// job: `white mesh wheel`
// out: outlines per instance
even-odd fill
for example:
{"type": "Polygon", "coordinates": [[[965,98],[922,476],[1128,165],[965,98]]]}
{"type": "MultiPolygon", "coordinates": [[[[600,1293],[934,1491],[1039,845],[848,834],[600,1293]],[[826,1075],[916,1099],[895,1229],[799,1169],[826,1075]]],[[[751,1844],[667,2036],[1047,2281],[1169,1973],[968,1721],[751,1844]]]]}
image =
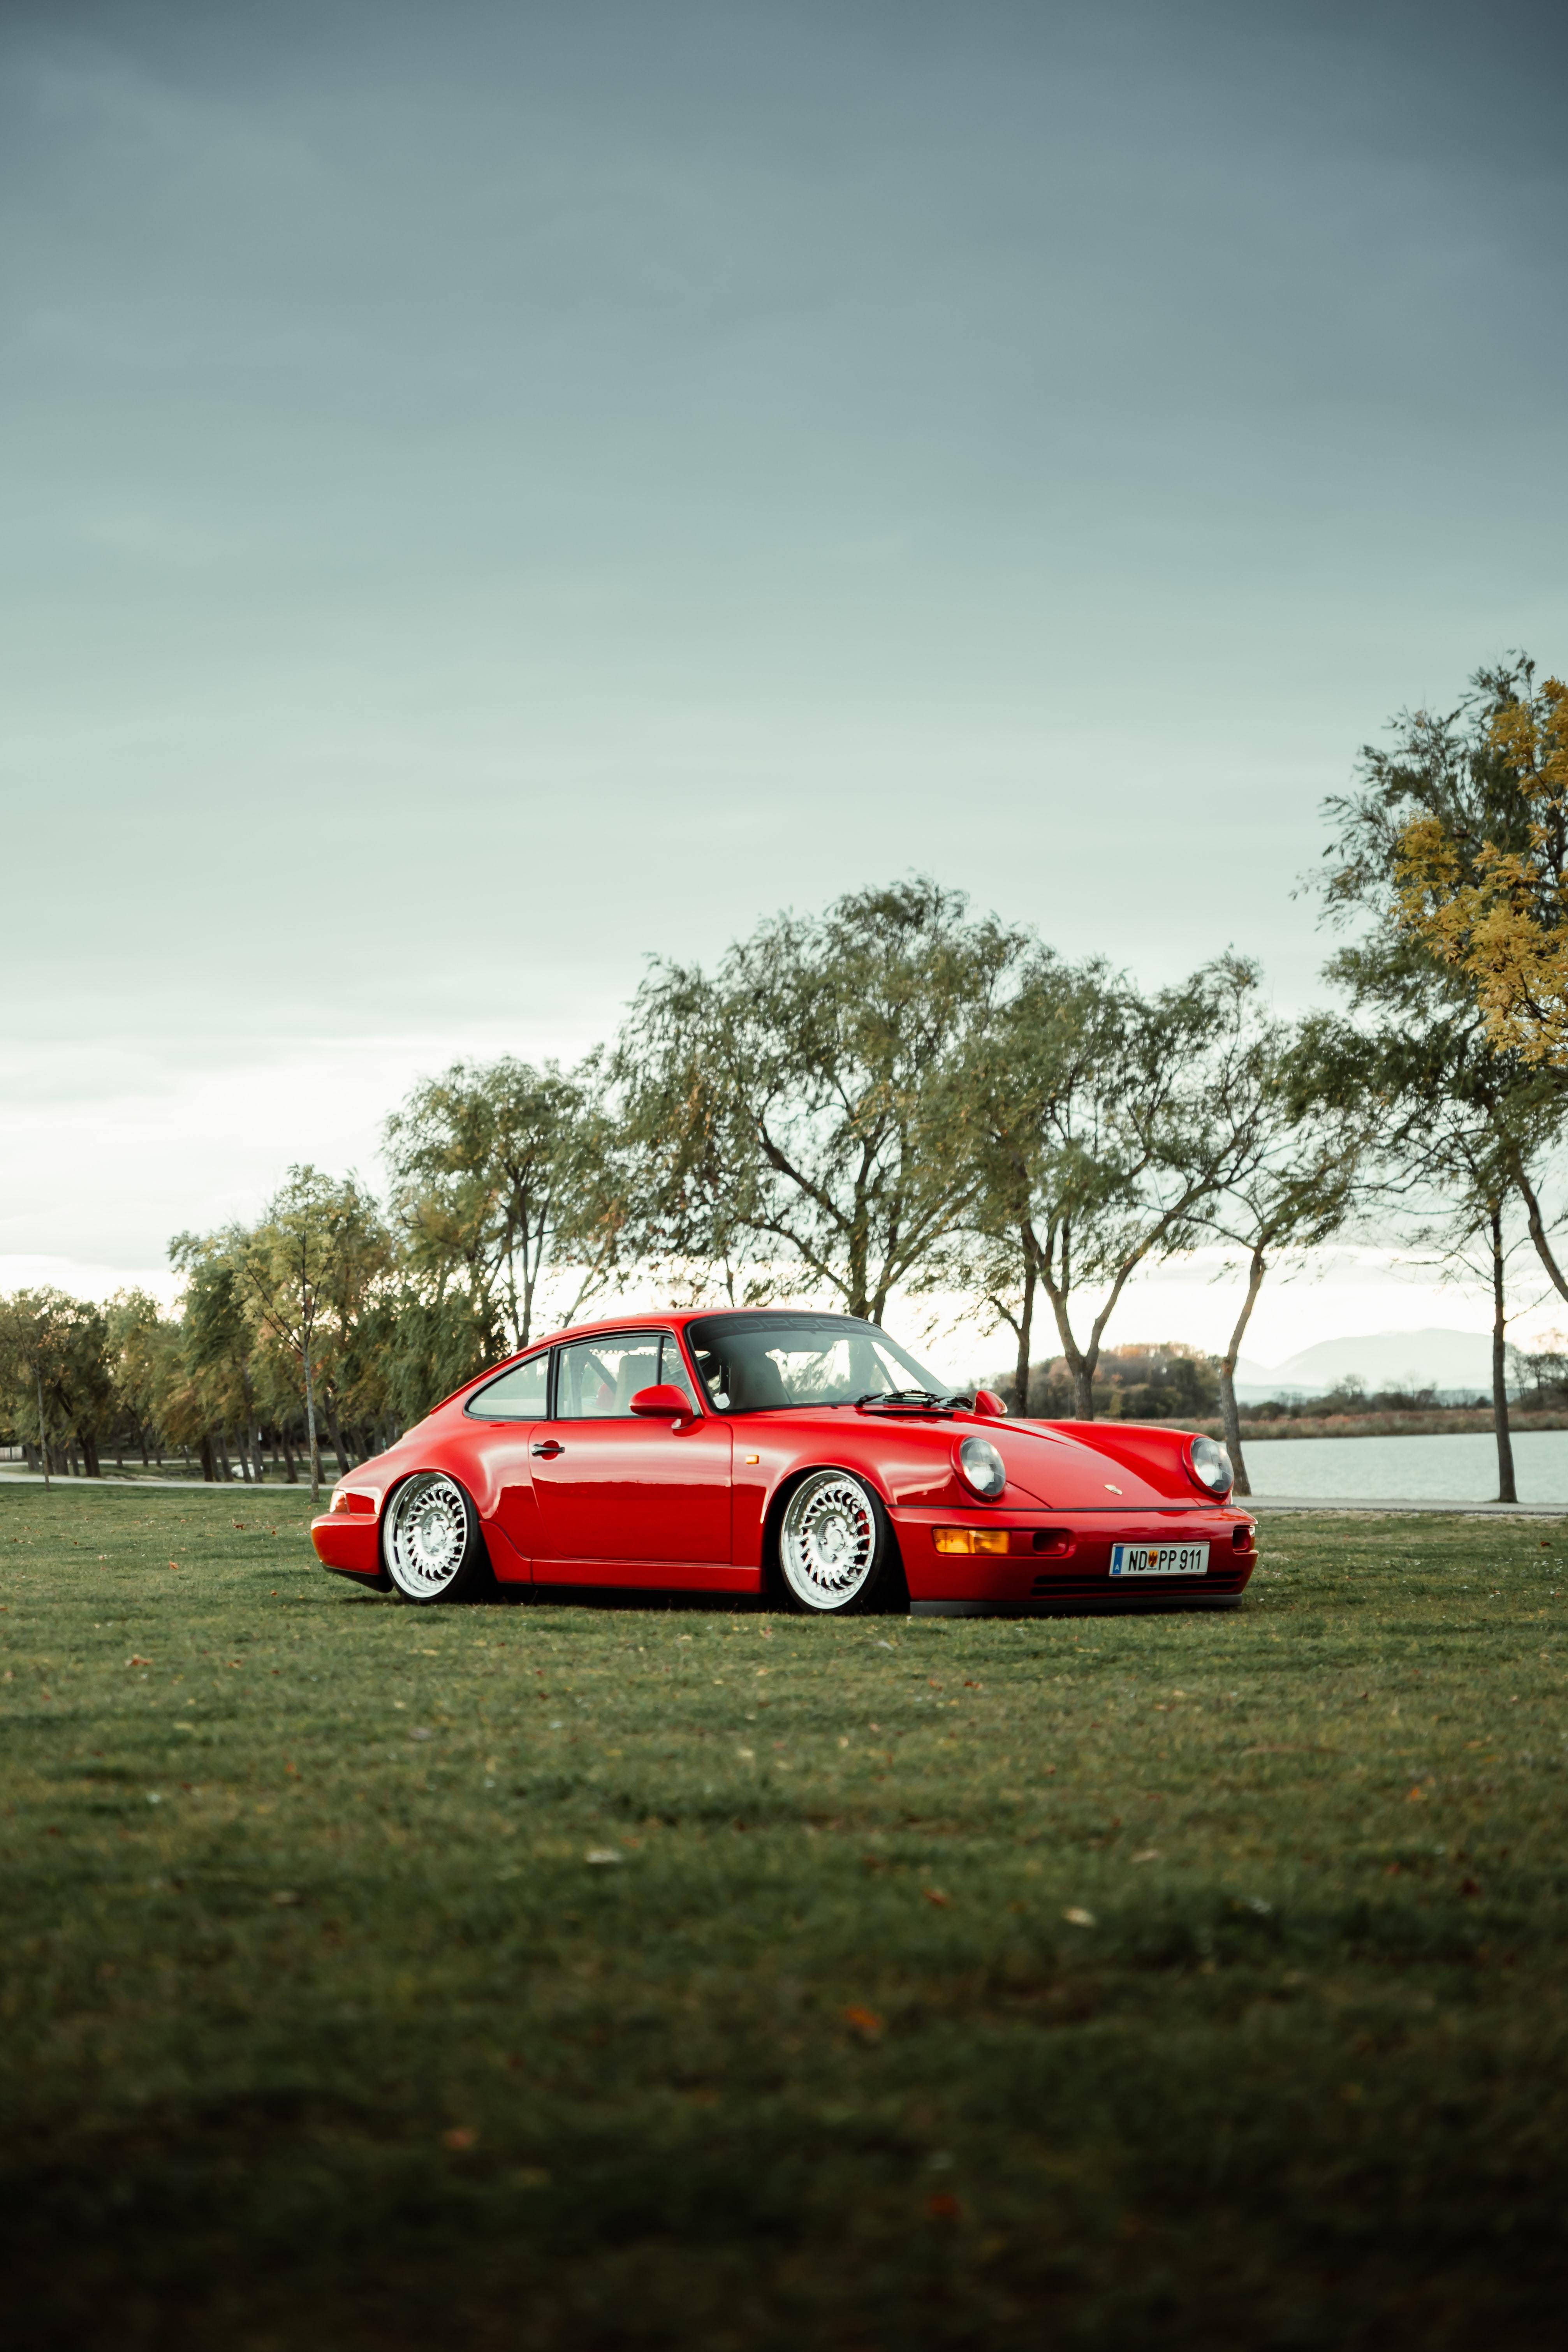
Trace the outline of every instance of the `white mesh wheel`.
{"type": "Polygon", "coordinates": [[[868,1591],[879,1562],[880,1531],[876,1498],[858,1478],[844,1471],[822,1470],[808,1475],[790,1496],[779,1530],[779,1562],[786,1588],[802,1608],[818,1612],[846,1610],[868,1591]]]}
{"type": "Polygon", "coordinates": [[[384,1521],[383,1549],[385,1566],[396,1589],[410,1600],[426,1602],[453,1598],[470,1580],[465,1573],[479,1543],[468,1499],[456,1481],[439,1473],[426,1473],[409,1478],[394,1495],[384,1521]]]}

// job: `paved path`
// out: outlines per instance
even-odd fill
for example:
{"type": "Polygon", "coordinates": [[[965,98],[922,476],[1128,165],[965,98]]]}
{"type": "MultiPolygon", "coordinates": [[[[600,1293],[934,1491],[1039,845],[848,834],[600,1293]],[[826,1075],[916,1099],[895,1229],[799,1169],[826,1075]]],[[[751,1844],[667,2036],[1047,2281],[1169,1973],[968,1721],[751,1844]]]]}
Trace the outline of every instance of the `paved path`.
{"type": "MultiPolygon", "coordinates": [[[[155,1493],[168,1489],[200,1489],[224,1486],[225,1482],[163,1476],[127,1477],[106,1473],[96,1479],[74,1479],[56,1473],[48,1483],[58,1488],[107,1487],[132,1489],[142,1493],[155,1493]]],[[[286,1481],[265,1481],[258,1485],[236,1479],[227,1483],[230,1494],[259,1495],[290,1491],[286,1481]]],[[[14,1484],[45,1485],[44,1474],[17,1470],[0,1465],[0,1486],[14,1484]]],[[[302,1481],[291,1491],[300,1492],[308,1489],[308,1481],[302,1481]]],[[[333,1483],[323,1477],[323,1489],[333,1483]]]]}

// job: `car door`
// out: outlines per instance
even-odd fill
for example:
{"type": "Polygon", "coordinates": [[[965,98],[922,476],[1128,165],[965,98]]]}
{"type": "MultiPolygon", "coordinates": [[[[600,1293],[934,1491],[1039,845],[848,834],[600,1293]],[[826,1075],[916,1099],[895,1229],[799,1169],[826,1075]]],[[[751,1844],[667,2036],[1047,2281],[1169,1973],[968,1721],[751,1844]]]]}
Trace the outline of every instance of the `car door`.
{"type": "Polygon", "coordinates": [[[737,1587],[754,1581],[754,1572],[731,1567],[731,1431],[727,1421],[702,1410],[673,1331],[643,1328],[565,1343],[557,1349],[553,1405],[549,1425],[535,1425],[531,1442],[532,1488],[538,1523],[535,1581],[660,1586],[737,1587]],[[662,1383],[678,1386],[691,1401],[691,1417],[679,1422],[633,1416],[629,1401],[638,1391],[662,1383]]]}
{"type": "MultiPolygon", "coordinates": [[[[550,1350],[546,1349],[505,1370],[469,1399],[465,1409],[470,1447],[476,1458],[475,1494],[482,1514],[489,1523],[497,1527],[518,1559],[517,1569],[532,1560],[539,1544],[531,1446],[537,1425],[544,1423],[548,1415],[550,1350]]],[[[504,1581],[512,1563],[495,1563],[504,1581]]]]}

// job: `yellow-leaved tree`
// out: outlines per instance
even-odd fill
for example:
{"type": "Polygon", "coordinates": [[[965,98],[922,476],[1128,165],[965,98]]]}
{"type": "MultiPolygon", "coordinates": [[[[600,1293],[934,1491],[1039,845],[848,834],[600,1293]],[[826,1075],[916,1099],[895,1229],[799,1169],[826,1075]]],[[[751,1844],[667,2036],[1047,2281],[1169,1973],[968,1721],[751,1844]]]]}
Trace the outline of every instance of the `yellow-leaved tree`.
{"type": "Polygon", "coordinates": [[[1464,979],[1473,992],[1491,1045],[1532,1065],[1568,1067],[1568,686],[1553,676],[1537,687],[1530,662],[1520,657],[1500,670],[1478,674],[1473,698],[1447,721],[1428,722],[1446,756],[1432,764],[1426,803],[1401,826],[1394,845],[1398,919],[1409,936],[1464,979]]]}

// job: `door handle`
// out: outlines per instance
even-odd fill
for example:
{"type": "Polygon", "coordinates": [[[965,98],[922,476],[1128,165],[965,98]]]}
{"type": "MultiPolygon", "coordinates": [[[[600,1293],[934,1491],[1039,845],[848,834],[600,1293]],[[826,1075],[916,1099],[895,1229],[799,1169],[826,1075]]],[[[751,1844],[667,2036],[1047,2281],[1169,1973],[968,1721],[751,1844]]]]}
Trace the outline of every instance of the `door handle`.
{"type": "Polygon", "coordinates": [[[548,1459],[563,1454],[565,1449],[560,1443],[552,1440],[541,1443],[535,1443],[531,1445],[531,1454],[534,1456],[548,1459]]]}

